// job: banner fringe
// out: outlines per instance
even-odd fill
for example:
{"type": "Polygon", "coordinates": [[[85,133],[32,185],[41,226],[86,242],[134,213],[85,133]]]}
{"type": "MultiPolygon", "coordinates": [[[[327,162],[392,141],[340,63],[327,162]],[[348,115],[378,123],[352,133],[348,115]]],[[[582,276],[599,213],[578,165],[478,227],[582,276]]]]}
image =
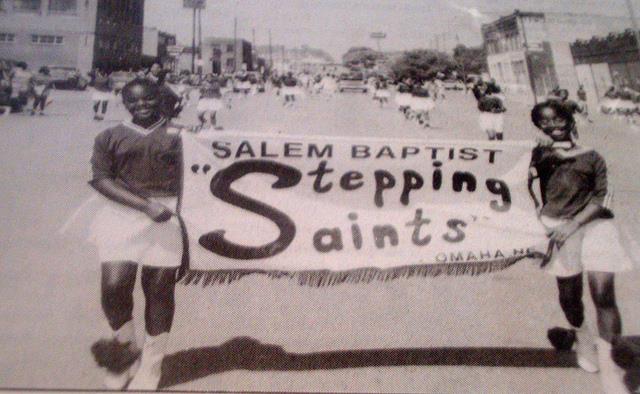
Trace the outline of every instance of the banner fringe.
{"type": "Polygon", "coordinates": [[[456,263],[417,264],[383,269],[372,267],[367,267],[344,271],[319,270],[303,271],[249,270],[189,270],[179,282],[183,285],[200,285],[206,287],[231,283],[239,280],[248,275],[262,275],[272,279],[283,279],[296,280],[300,286],[319,287],[328,287],[346,283],[352,284],[378,282],[385,282],[416,277],[461,276],[476,276],[505,270],[524,258],[539,257],[535,255],[519,255],[502,259],[482,262],[456,263]]]}

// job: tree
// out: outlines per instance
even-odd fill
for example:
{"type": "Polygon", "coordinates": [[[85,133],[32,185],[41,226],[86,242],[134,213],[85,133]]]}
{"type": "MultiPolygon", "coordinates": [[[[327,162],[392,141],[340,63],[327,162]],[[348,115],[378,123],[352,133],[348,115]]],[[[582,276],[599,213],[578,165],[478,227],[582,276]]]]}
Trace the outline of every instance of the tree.
{"type": "Polygon", "coordinates": [[[383,54],[380,53],[370,48],[366,47],[352,47],[342,56],[343,64],[349,67],[362,67],[370,69],[374,67],[377,60],[383,58],[383,54]]]}
{"type": "Polygon", "coordinates": [[[447,74],[456,68],[452,57],[445,53],[427,49],[419,49],[406,52],[393,64],[391,68],[394,79],[401,80],[408,78],[421,81],[434,78],[439,73],[447,74]]]}
{"type": "Polygon", "coordinates": [[[459,45],[454,49],[453,58],[457,65],[458,71],[464,74],[481,74],[487,70],[486,53],[483,47],[467,47],[463,45],[459,45]]]}

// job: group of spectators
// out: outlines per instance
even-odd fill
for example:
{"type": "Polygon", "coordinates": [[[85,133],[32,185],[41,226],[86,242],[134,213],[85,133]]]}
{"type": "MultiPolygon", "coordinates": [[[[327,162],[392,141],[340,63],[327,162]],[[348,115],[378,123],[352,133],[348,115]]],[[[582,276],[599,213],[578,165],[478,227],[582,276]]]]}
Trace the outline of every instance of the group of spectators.
{"type": "Polygon", "coordinates": [[[18,62],[14,63],[7,61],[0,61],[0,114],[5,116],[12,112],[19,112],[28,106],[30,100],[32,100],[30,114],[34,115],[37,113],[44,114],[44,109],[51,102],[48,98],[52,85],[49,68],[45,66],[40,68],[36,74],[29,71],[28,66],[25,62],[18,62]]]}

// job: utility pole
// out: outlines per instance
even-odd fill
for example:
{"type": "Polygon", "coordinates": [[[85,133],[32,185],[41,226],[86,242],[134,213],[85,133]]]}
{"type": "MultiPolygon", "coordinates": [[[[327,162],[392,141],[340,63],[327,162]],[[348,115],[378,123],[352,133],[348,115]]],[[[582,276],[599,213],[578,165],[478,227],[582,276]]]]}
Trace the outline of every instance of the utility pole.
{"type": "Polygon", "coordinates": [[[268,32],[269,38],[269,57],[270,71],[273,67],[273,63],[272,46],[272,41],[271,30],[270,28],[268,32]]]}
{"type": "Polygon", "coordinates": [[[532,73],[532,68],[530,56],[529,48],[524,21],[522,19],[518,11],[516,11],[516,15],[517,19],[520,23],[523,37],[524,48],[525,62],[529,79],[529,81],[533,96],[534,104],[537,104],[537,96],[535,86],[535,79],[532,73]]]}
{"type": "Polygon", "coordinates": [[[193,10],[192,27],[192,51],[191,74],[195,73],[195,63],[196,41],[196,9],[194,6],[193,10]]]}
{"type": "Polygon", "coordinates": [[[253,71],[254,63],[254,59],[257,64],[257,54],[255,36],[255,28],[252,28],[252,44],[251,63],[251,68],[253,71]]]}
{"type": "Polygon", "coordinates": [[[237,17],[234,17],[234,40],[233,44],[234,56],[234,74],[237,70],[237,22],[237,17]]]}
{"type": "Polygon", "coordinates": [[[638,22],[636,18],[633,6],[631,0],[626,0],[626,4],[628,9],[629,14],[631,18],[632,25],[633,31],[635,37],[637,49],[636,47],[636,49],[640,54],[640,34],[638,24],[638,22]]]}
{"type": "Polygon", "coordinates": [[[198,61],[199,59],[198,66],[198,73],[201,74],[202,72],[202,25],[202,21],[201,17],[202,9],[198,7],[198,61]]]}

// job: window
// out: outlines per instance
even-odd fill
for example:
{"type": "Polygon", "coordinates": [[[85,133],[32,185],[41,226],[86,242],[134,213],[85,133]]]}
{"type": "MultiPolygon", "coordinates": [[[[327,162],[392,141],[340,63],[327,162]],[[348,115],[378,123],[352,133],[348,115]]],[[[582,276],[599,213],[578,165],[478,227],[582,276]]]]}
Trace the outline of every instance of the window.
{"type": "Polygon", "coordinates": [[[49,0],[49,13],[62,14],[75,14],[77,11],[77,0],[49,0]]]}
{"type": "Polygon", "coordinates": [[[11,33],[0,33],[0,43],[13,43],[15,40],[15,35],[11,33]]]}
{"type": "Polygon", "coordinates": [[[233,58],[228,58],[226,62],[226,66],[229,68],[233,68],[235,66],[235,62],[233,58]]]}
{"type": "Polygon", "coordinates": [[[63,36],[43,35],[31,35],[31,40],[32,44],[56,45],[59,45],[63,44],[64,40],[63,36]]]}
{"type": "Polygon", "coordinates": [[[227,52],[234,52],[234,45],[232,44],[228,44],[227,47],[227,52]]]}
{"type": "Polygon", "coordinates": [[[14,11],[25,12],[40,12],[42,0],[14,0],[13,7],[14,11]]]}
{"type": "Polygon", "coordinates": [[[2,12],[7,11],[7,7],[6,0],[0,0],[0,12],[2,12]]]}

